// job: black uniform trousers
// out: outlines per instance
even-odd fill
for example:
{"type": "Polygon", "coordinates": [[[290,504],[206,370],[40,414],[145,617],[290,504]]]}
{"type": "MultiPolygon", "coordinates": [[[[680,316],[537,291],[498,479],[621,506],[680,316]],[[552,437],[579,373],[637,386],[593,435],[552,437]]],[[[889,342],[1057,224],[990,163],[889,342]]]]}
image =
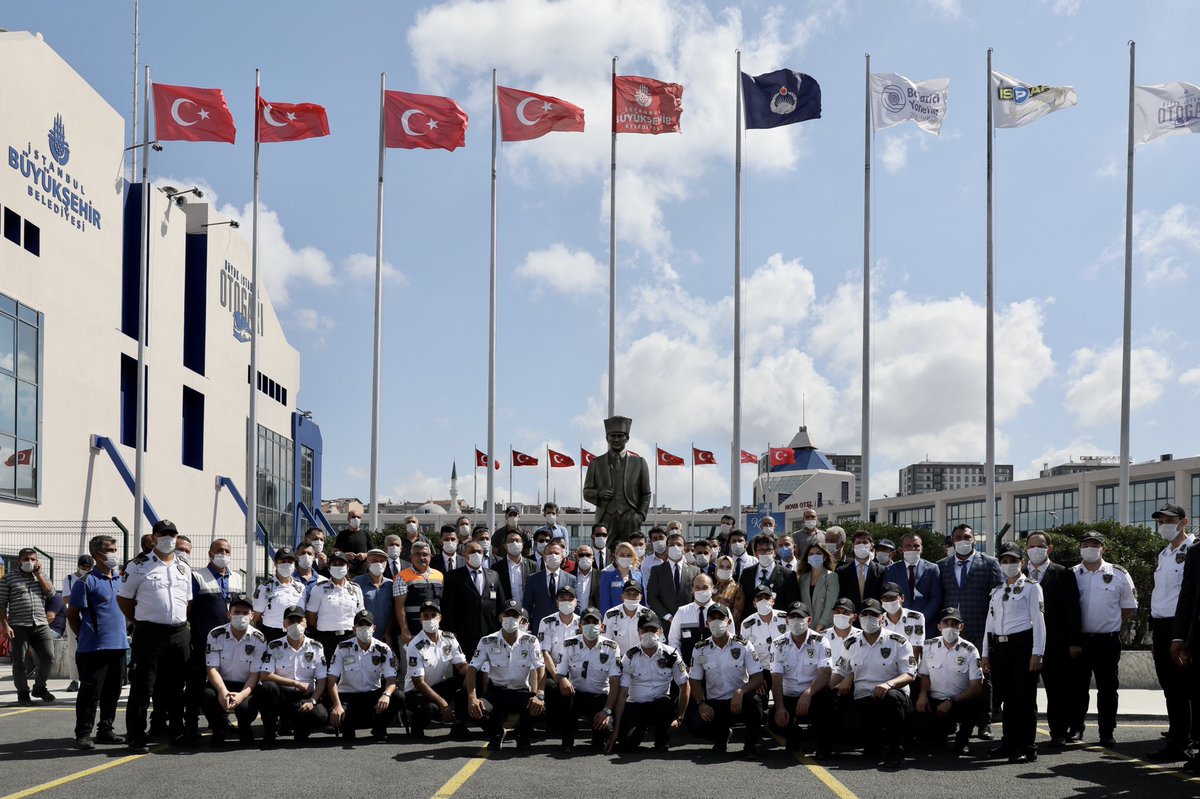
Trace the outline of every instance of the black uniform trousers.
{"type": "Polygon", "coordinates": [[[1066,647],[1053,647],[1048,643],[1042,666],[1041,679],[1046,695],[1047,708],[1046,713],[1049,731],[1052,738],[1067,738],[1072,725],[1076,695],[1072,682],[1074,665],[1066,647]]]}
{"type": "Polygon", "coordinates": [[[948,717],[938,715],[937,708],[944,701],[929,697],[930,709],[923,713],[913,711],[913,736],[918,740],[937,745],[943,744],[948,734],[955,734],[955,746],[967,744],[972,731],[984,714],[985,708],[985,698],[980,695],[963,701],[953,701],[948,717]]]}
{"type": "Polygon", "coordinates": [[[130,672],[130,689],[126,717],[129,742],[133,744],[145,742],[148,709],[152,695],[156,703],[156,714],[163,714],[162,723],[172,735],[183,733],[184,680],[190,653],[190,633],[187,624],[170,625],[139,621],[135,625],[132,642],[130,672]]]}
{"type": "Polygon", "coordinates": [[[490,681],[481,701],[485,712],[482,727],[489,738],[497,737],[502,733],[505,716],[510,713],[518,715],[516,734],[518,741],[528,741],[532,735],[535,719],[530,713],[528,706],[535,693],[525,689],[510,689],[490,681]]]}
{"type": "Polygon", "coordinates": [[[206,638],[192,639],[190,656],[186,668],[184,698],[184,727],[189,732],[196,732],[198,728],[198,722],[202,707],[202,694],[209,685],[207,677],[206,655],[205,651],[206,643],[206,638]]]}
{"type": "MultiPolygon", "coordinates": [[[[891,689],[879,700],[870,695],[852,701],[849,706],[850,729],[859,731],[858,739],[863,740],[862,732],[867,731],[866,740],[873,742],[886,742],[891,750],[901,749],[906,736],[908,719],[911,712],[911,705],[908,694],[898,689],[891,689]]],[[[877,743],[869,743],[863,748],[866,753],[871,754],[877,749],[877,743]]]]}
{"type": "MultiPolygon", "coordinates": [[[[219,705],[216,689],[208,682],[199,693],[199,705],[208,723],[210,729],[217,733],[222,733],[229,729],[226,712],[219,705]]],[[[257,693],[253,692],[233,710],[238,723],[239,734],[243,739],[251,737],[251,726],[258,713],[257,693]]],[[[245,686],[244,682],[226,680],[225,685],[229,692],[240,692],[245,686]]]]}
{"type": "Polygon", "coordinates": [[[256,689],[256,693],[264,727],[264,741],[274,741],[280,723],[294,730],[295,739],[299,741],[307,739],[313,731],[324,729],[328,721],[328,710],[323,704],[317,703],[309,713],[299,712],[299,705],[308,697],[295,689],[285,688],[274,682],[260,682],[256,689]]]}
{"type": "Polygon", "coordinates": [[[714,716],[713,721],[705,721],[700,717],[698,704],[691,702],[685,714],[685,723],[693,735],[713,741],[719,748],[723,748],[727,743],[735,723],[743,723],[745,727],[745,748],[751,749],[758,745],[761,735],[763,709],[759,697],[755,695],[747,695],[743,697],[740,713],[734,713],[731,709],[732,699],[717,700],[709,698],[705,703],[713,710],[714,716]]]}
{"type": "Polygon", "coordinates": [[[1173,635],[1174,618],[1151,618],[1153,659],[1157,677],[1165,697],[1169,726],[1167,738],[1171,745],[1180,748],[1187,748],[1191,742],[1200,742],[1200,720],[1196,714],[1197,707],[1193,705],[1194,684],[1197,677],[1191,664],[1186,668],[1179,666],[1169,654],[1173,635]]]}
{"type": "Polygon", "coordinates": [[[626,701],[622,714],[618,739],[618,746],[623,749],[636,748],[641,742],[647,729],[654,728],[654,746],[659,747],[666,746],[671,732],[671,724],[676,718],[677,700],[666,695],[649,702],[638,703],[626,701]]]}
{"type": "Polygon", "coordinates": [[[1075,694],[1072,717],[1072,727],[1077,730],[1083,730],[1090,701],[1089,687],[1093,674],[1096,682],[1097,695],[1098,731],[1101,737],[1110,737],[1115,729],[1118,706],[1119,668],[1121,645],[1117,632],[1109,633],[1082,633],[1082,655],[1073,661],[1072,684],[1075,694]]]}
{"type": "Polygon", "coordinates": [[[329,662],[338,644],[350,637],[354,634],[353,629],[347,630],[325,631],[318,630],[314,632],[312,637],[322,645],[325,662],[329,662]]]}
{"type": "Polygon", "coordinates": [[[992,636],[989,642],[989,660],[995,693],[1003,704],[1002,741],[1010,754],[1023,754],[1035,749],[1037,711],[1036,700],[1037,674],[1029,669],[1033,643],[1033,629],[1005,636],[992,636]]]}
{"type": "Polygon", "coordinates": [[[831,748],[833,732],[832,723],[834,718],[835,696],[832,690],[828,686],[812,696],[807,716],[796,716],[796,708],[799,696],[784,695],[782,707],[788,712],[788,724],[781,728],[776,722],[774,713],[770,714],[768,725],[771,730],[785,739],[789,748],[793,748],[798,742],[802,734],[801,725],[808,725],[818,745],[818,750],[826,750],[831,748]]]}
{"type": "Polygon", "coordinates": [[[114,649],[75,654],[80,679],[79,690],[76,699],[76,715],[75,734],[77,738],[91,734],[94,724],[100,734],[112,734],[124,676],[126,649],[114,649]],[[96,724],[97,708],[99,709],[99,722],[96,724]]]}
{"type": "Polygon", "coordinates": [[[560,731],[562,745],[573,746],[577,735],[579,718],[585,719],[587,728],[590,732],[593,746],[602,746],[608,735],[608,730],[592,730],[593,717],[604,708],[609,696],[605,694],[588,693],[577,690],[569,697],[563,697],[556,687],[547,694],[547,711],[550,716],[552,726],[560,731]]]}
{"type": "MultiPolygon", "coordinates": [[[[412,732],[417,735],[422,734],[433,721],[441,719],[440,706],[415,689],[406,693],[404,699],[409,712],[409,721],[412,732]]],[[[467,717],[462,675],[455,673],[451,678],[430,686],[433,691],[444,699],[454,709],[456,724],[464,723],[467,717]]]]}
{"type": "Polygon", "coordinates": [[[387,708],[382,714],[376,714],[375,707],[383,693],[383,687],[366,692],[339,692],[339,697],[345,712],[340,729],[344,732],[370,728],[373,734],[385,735],[388,727],[393,724],[402,707],[402,696],[394,692],[387,708]]]}

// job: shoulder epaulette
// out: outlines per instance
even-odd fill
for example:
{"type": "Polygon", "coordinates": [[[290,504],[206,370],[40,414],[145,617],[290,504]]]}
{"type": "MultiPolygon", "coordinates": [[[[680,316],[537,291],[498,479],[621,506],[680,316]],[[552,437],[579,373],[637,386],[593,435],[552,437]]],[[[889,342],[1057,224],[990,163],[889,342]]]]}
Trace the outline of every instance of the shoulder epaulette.
{"type": "Polygon", "coordinates": [[[749,643],[748,639],[740,635],[736,635],[732,637],[733,642],[743,644],[747,644],[749,643]]]}
{"type": "Polygon", "coordinates": [[[640,651],[640,647],[633,647],[628,650],[625,657],[631,658],[635,656],[640,651]]]}
{"type": "Polygon", "coordinates": [[[566,646],[579,646],[579,639],[575,637],[571,637],[564,640],[563,645],[566,646]]]}
{"type": "Polygon", "coordinates": [[[600,641],[600,646],[610,648],[618,648],[619,646],[616,642],[610,639],[604,639],[600,641]]]}
{"type": "Polygon", "coordinates": [[[251,628],[250,632],[251,636],[262,642],[266,642],[265,635],[261,631],[253,628],[251,628]]]}
{"type": "Polygon", "coordinates": [[[618,617],[620,613],[621,609],[619,606],[611,609],[606,612],[605,615],[606,618],[610,617],[618,617]]]}
{"type": "Polygon", "coordinates": [[[447,631],[441,631],[441,635],[446,638],[452,640],[456,640],[456,637],[454,633],[447,631]]]}
{"type": "Polygon", "coordinates": [[[694,650],[710,647],[712,644],[710,639],[705,639],[695,643],[694,650]]]}
{"type": "Polygon", "coordinates": [[[348,648],[346,649],[351,649],[357,645],[357,639],[352,639],[344,641],[337,643],[337,649],[348,648]]]}
{"type": "Polygon", "coordinates": [[[1116,564],[1112,564],[1113,568],[1124,573],[1129,574],[1126,568],[1120,565],[1116,564]]]}
{"type": "Polygon", "coordinates": [[[217,627],[212,629],[209,634],[209,637],[213,639],[219,639],[225,636],[227,632],[223,626],[221,627],[217,627]]]}
{"type": "Polygon", "coordinates": [[[759,617],[755,616],[742,622],[743,630],[748,626],[755,625],[759,623],[759,617]]]}
{"type": "Polygon", "coordinates": [[[907,641],[907,638],[903,635],[896,633],[888,633],[888,639],[899,643],[903,643],[907,641]]]}
{"type": "Polygon", "coordinates": [[[131,562],[135,564],[141,565],[148,562],[149,558],[147,554],[143,553],[136,556],[131,562]]]}
{"type": "Polygon", "coordinates": [[[273,641],[268,644],[268,648],[271,649],[279,648],[283,646],[283,639],[278,639],[273,641]]]}

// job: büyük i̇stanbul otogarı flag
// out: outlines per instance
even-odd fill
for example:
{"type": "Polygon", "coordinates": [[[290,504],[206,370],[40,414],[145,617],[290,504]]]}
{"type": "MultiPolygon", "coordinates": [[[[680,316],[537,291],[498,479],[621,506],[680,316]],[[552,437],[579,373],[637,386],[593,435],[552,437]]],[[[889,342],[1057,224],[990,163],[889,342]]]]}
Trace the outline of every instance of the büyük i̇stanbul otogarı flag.
{"type": "Polygon", "coordinates": [[[613,81],[613,132],[654,134],[680,132],[680,117],[682,113],[682,95],[685,88],[681,85],[638,76],[616,76],[613,81]]]}
{"type": "Polygon", "coordinates": [[[555,97],[499,86],[497,90],[502,141],[524,141],[542,137],[550,132],[584,132],[584,111],[579,107],[555,97]]]}
{"type": "Polygon", "coordinates": [[[1200,132],[1200,88],[1193,84],[1178,81],[1162,84],[1134,86],[1134,139],[1136,143],[1143,143],[1171,135],[1200,132]]]}
{"type": "Polygon", "coordinates": [[[990,99],[992,106],[994,128],[1012,128],[1026,125],[1055,111],[1074,106],[1078,103],[1076,90],[1072,86],[1058,87],[1025,83],[1009,75],[993,70],[991,75],[992,95],[990,99]]]}
{"type": "Polygon", "coordinates": [[[821,118],[821,89],[816,80],[805,74],[785,68],[753,77],[746,73],[741,74],[746,129],[768,129],[814,119],[821,118]]]}
{"type": "Polygon", "coordinates": [[[949,79],[933,79],[922,81],[913,81],[895,73],[877,73],[870,76],[873,126],[875,130],[882,130],[911,120],[924,131],[938,135],[947,112],[949,79]]]}

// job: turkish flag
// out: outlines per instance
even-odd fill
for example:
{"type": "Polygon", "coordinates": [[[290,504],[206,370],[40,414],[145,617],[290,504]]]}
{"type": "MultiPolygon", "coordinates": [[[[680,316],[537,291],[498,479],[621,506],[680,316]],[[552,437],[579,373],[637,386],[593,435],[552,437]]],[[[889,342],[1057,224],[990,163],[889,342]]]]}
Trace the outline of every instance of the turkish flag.
{"type": "Polygon", "coordinates": [[[10,467],[18,465],[29,465],[32,461],[33,449],[25,449],[16,451],[5,460],[4,465],[10,467]]]}
{"type": "Polygon", "coordinates": [[[740,454],[741,464],[757,464],[758,460],[757,456],[755,454],[742,450],[740,454]]]}
{"type": "Polygon", "coordinates": [[[618,76],[613,81],[613,111],[612,130],[616,133],[635,133],[656,134],[680,131],[683,86],[638,76],[618,76]]]}
{"type": "Polygon", "coordinates": [[[554,131],[571,132],[584,132],[584,110],[558,98],[505,87],[497,87],[502,141],[523,141],[538,138],[554,131]]]}
{"type": "Polygon", "coordinates": [[[549,464],[552,468],[563,468],[576,466],[574,460],[566,454],[560,453],[548,448],[549,464]]]}
{"type": "Polygon", "coordinates": [[[259,141],[263,143],[271,143],[302,140],[308,138],[328,136],[330,132],[326,112],[323,106],[310,103],[289,104],[283,103],[269,103],[260,96],[258,102],[257,132],[259,141]]]}
{"type": "Polygon", "coordinates": [[[444,97],[386,90],[384,111],[385,129],[385,143],[387,148],[421,149],[443,149],[451,151],[465,145],[465,136],[469,117],[454,100],[444,97]]]}
{"type": "Polygon", "coordinates": [[[477,449],[475,450],[476,464],[476,468],[486,468],[488,464],[488,459],[486,454],[477,449]]]}
{"type": "Polygon", "coordinates": [[[693,453],[694,465],[717,465],[714,452],[703,450],[693,447],[693,453]]]}
{"type": "Polygon", "coordinates": [[[769,462],[771,466],[795,464],[795,454],[794,450],[788,447],[782,448],[775,448],[773,447],[769,449],[769,462]]]}
{"type": "Polygon", "coordinates": [[[177,86],[165,84],[153,84],[153,96],[155,119],[155,139],[161,141],[209,141],[235,143],[236,127],[222,90],[177,86]]]}
{"type": "Polygon", "coordinates": [[[589,466],[596,456],[581,447],[581,466],[589,466]]]}
{"type": "Polygon", "coordinates": [[[660,448],[657,448],[657,461],[659,466],[681,466],[685,464],[684,459],[678,456],[672,454],[660,448]]]}
{"type": "Polygon", "coordinates": [[[512,450],[512,463],[514,467],[531,466],[537,466],[539,463],[538,459],[515,450],[512,450]]]}

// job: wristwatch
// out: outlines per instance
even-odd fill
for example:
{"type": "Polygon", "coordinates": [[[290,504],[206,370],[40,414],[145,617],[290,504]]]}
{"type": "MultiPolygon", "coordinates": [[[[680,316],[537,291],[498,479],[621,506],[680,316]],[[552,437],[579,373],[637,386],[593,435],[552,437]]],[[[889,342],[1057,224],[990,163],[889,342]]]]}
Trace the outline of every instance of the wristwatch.
{"type": "Polygon", "coordinates": [[[606,707],[603,710],[606,716],[612,716],[613,712],[612,708],[606,707]]]}
{"type": "Polygon", "coordinates": [[[540,701],[544,701],[545,697],[545,696],[544,692],[538,692],[540,693],[536,694],[536,698],[540,701]]]}

